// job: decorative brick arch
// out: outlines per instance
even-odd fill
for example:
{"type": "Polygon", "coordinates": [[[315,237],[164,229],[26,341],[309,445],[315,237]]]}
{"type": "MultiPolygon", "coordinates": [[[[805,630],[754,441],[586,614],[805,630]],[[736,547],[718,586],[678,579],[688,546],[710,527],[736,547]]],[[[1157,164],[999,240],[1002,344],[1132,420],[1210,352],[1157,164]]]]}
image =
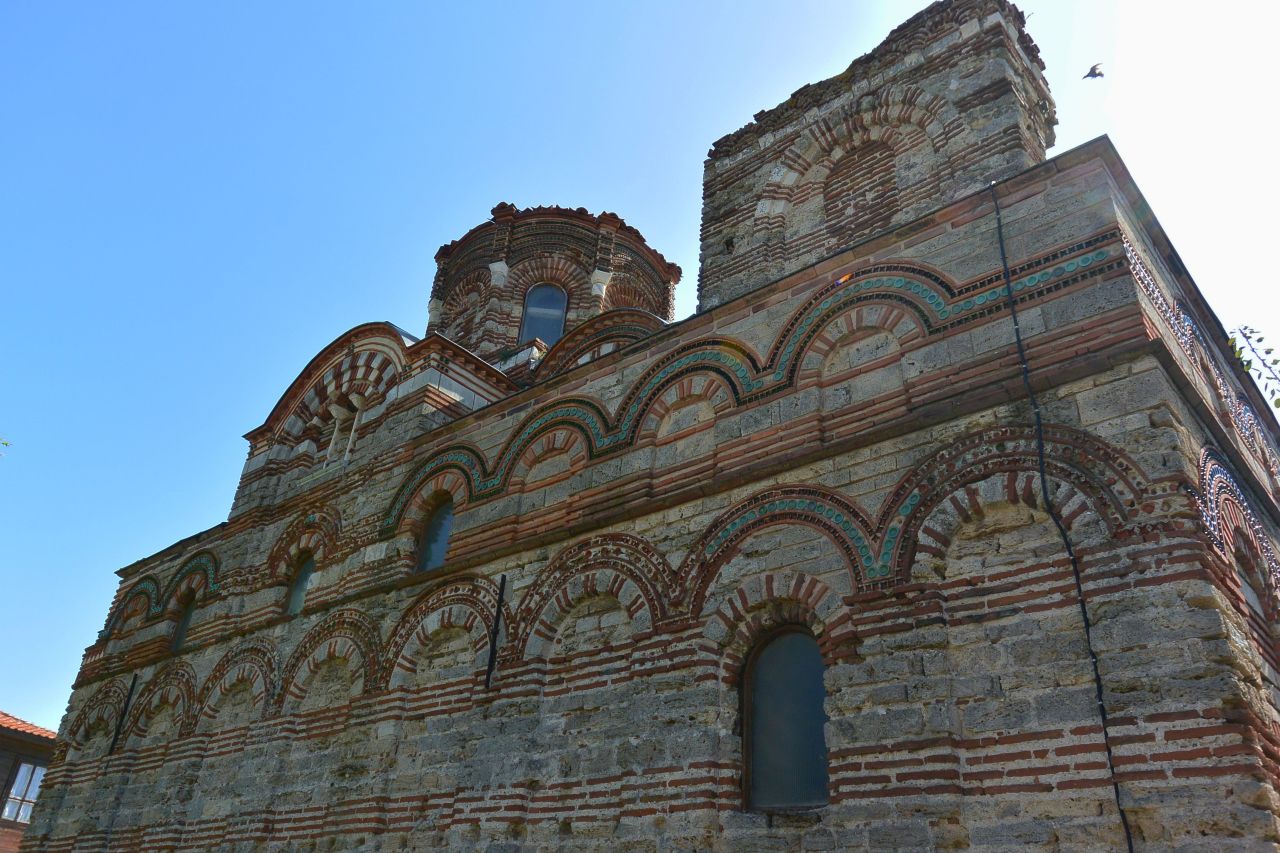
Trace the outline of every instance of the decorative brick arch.
{"type": "Polygon", "coordinates": [[[316,422],[323,424],[333,420],[332,405],[354,411],[357,407],[354,398],[362,398],[364,409],[381,401],[404,369],[404,359],[400,353],[381,348],[359,350],[348,354],[327,369],[306,394],[284,426],[280,437],[290,443],[300,440],[307,427],[316,422]]]}
{"type": "Polygon", "coordinates": [[[555,556],[526,592],[515,614],[514,641],[517,652],[527,658],[544,658],[563,618],[581,601],[598,594],[615,597],[629,615],[637,634],[646,632],[667,615],[667,591],[675,580],[666,559],[644,539],[628,534],[616,533],[596,536],[568,546],[555,556]]]}
{"type": "Polygon", "coordinates": [[[270,441],[292,447],[298,445],[309,428],[332,421],[331,405],[354,409],[353,396],[357,395],[365,400],[365,407],[380,402],[398,379],[407,362],[404,338],[400,330],[387,322],[375,322],[355,327],[337,338],[312,359],[277,403],[262,425],[247,435],[255,451],[270,441]]]}
{"type": "Polygon", "coordinates": [[[99,637],[107,638],[131,624],[159,614],[162,610],[163,599],[159,582],[153,575],[147,575],[137,581],[124,593],[120,596],[118,604],[112,611],[99,637]]]}
{"type": "Polygon", "coordinates": [[[936,270],[914,263],[889,262],[874,265],[843,276],[817,290],[784,324],[771,349],[765,373],[772,384],[794,383],[800,371],[810,373],[836,342],[829,332],[836,324],[858,328],[868,325],[889,326],[903,346],[925,335],[950,317],[953,309],[949,306],[956,293],[956,284],[936,270]]]}
{"type": "Polygon", "coordinates": [[[541,462],[562,455],[568,455],[570,472],[579,469],[588,460],[590,452],[589,441],[580,430],[565,426],[550,429],[542,433],[527,445],[519,457],[513,462],[507,486],[509,491],[523,491],[526,487],[528,474],[541,462]]]}
{"type": "Polygon", "coordinates": [[[650,367],[633,385],[618,407],[615,416],[616,430],[605,442],[606,446],[629,445],[651,408],[671,386],[689,375],[710,373],[718,377],[732,391],[733,405],[737,405],[749,395],[763,388],[764,382],[757,378],[760,370],[758,359],[754,352],[742,343],[728,338],[706,338],[678,347],[650,367]]]}
{"type": "MultiPolygon", "coordinates": [[[[875,526],[881,545],[870,587],[886,587],[907,580],[918,550],[935,558],[944,554],[958,525],[981,514],[983,504],[995,500],[1022,504],[1043,510],[1038,475],[1038,452],[1034,430],[1026,427],[998,427],[965,435],[911,471],[889,496],[875,526]]],[[[1046,425],[1044,432],[1045,466],[1056,511],[1070,528],[1083,522],[1089,512],[1105,527],[1107,537],[1125,536],[1142,502],[1148,500],[1146,477],[1132,460],[1111,445],[1083,431],[1060,425],[1046,425]]]]}
{"type": "MultiPolygon", "coordinates": [[[[1002,503],[1023,505],[1044,512],[1038,472],[1031,470],[1013,470],[991,474],[983,480],[972,481],[959,485],[947,495],[940,497],[908,523],[908,530],[915,531],[912,566],[922,560],[944,560],[955,535],[963,526],[981,520],[989,507],[1002,503]]],[[[1101,521],[1103,514],[1098,507],[1098,499],[1079,490],[1075,483],[1049,477],[1049,491],[1054,507],[1077,548],[1086,543],[1088,534],[1097,532],[1097,527],[1090,530],[1089,519],[1101,521]]],[[[911,566],[907,566],[905,577],[913,577],[911,566]]]]}
{"type": "Polygon", "coordinates": [[[468,273],[450,288],[442,306],[438,321],[433,323],[433,327],[444,326],[461,341],[469,341],[476,333],[475,324],[485,311],[492,295],[490,270],[484,266],[468,273]]]}
{"type": "Polygon", "coordinates": [[[121,680],[117,679],[103,684],[78,711],[62,742],[73,748],[78,749],[82,747],[84,734],[97,722],[104,721],[113,729],[118,723],[128,696],[128,689],[121,680]]]}
{"type": "Polygon", "coordinates": [[[503,290],[506,295],[513,314],[512,323],[518,327],[524,322],[525,301],[530,290],[540,284],[549,284],[559,287],[565,294],[565,331],[573,327],[575,318],[580,321],[599,310],[599,298],[593,295],[589,270],[566,255],[562,249],[553,253],[546,253],[517,262],[510,270],[503,290]]]}
{"type": "Polygon", "coordinates": [[[277,539],[266,564],[267,573],[264,580],[266,585],[288,584],[304,553],[310,553],[317,566],[333,560],[339,555],[339,541],[341,529],[340,517],[335,509],[322,507],[303,514],[294,520],[277,539]]]}
{"type": "Polygon", "coordinates": [[[165,705],[172,705],[179,709],[179,736],[188,734],[193,730],[195,721],[197,677],[192,667],[185,661],[174,661],[161,668],[139,692],[135,698],[122,731],[122,738],[146,736],[150,721],[156,710],[165,705]]]}
{"type": "Polygon", "coordinates": [[[710,588],[720,570],[748,537],[768,527],[784,524],[802,525],[816,530],[828,539],[843,556],[855,588],[872,566],[873,545],[869,532],[871,526],[861,509],[853,502],[836,491],[815,485],[779,486],[763,490],[735,504],[712,523],[686,556],[679,572],[683,585],[681,598],[689,614],[696,616],[704,613],[710,588]]]}
{"type": "Polygon", "coordinates": [[[490,475],[480,484],[478,489],[487,495],[499,493],[506,488],[517,463],[532,444],[545,434],[564,429],[576,431],[585,441],[588,454],[594,456],[605,441],[609,421],[605,413],[595,401],[582,398],[571,398],[531,412],[512,434],[498,456],[490,475]]]}
{"type": "Polygon", "coordinates": [[[752,576],[727,595],[717,609],[705,619],[698,647],[699,661],[717,671],[717,679],[724,684],[735,687],[741,678],[745,661],[758,640],[776,628],[788,625],[802,625],[816,638],[827,665],[831,665],[852,654],[854,635],[851,611],[843,605],[838,595],[819,579],[797,571],[787,571],[752,576]]]}
{"type": "Polygon", "coordinates": [[[610,278],[602,299],[601,307],[604,312],[633,308],[649,312],[656,316],[671,316],[672,307],[666,293],[655,292],[652,282],[644,274],[638,274],[626,268],[625,262],[622,269],[615,269],[610,278]]]}
{"type": "Polygon", "coordinates": [[[218,560],[212,552],[202,551],[185,561],[171,580],[161,597],[162,609],[172,614],[180,610],[184,603],[193,599],[205,598],[218,591],[218,560]]]}
{"type": "MultiPolygon", "coordinates": [[[[394,628],[383,652],[381,670],[386,686],[396,687],[416,672],[416,655],[441,628],[457,627],[467,631],[477,655],[477,665],[481,664],[487,655],[498,599],[498,588],[490,579],[477,575],[452,579],[426,592],[411,605],[394,628]]],[[[498,647],[505,645],[505,626],[510,624],[511,614],[506,605],[499,633],[498,647]]]]}
{"type": "Polygon", "coordinates": [[[668,415],[692,404],[707,403],[718,416],[727,413],[734,407],[734,390],[719,374],[708,372],[686,374],[667,385],[663,391],[652,400],[640,423],[635,439],[635,444],[640,445],[658,440],[662,424],[668,415]]]}
{"type": "Polygon", "coordinates": [[[513,299],[518,299],[522,310],[524,296],[531,287],[545,283],[563,288],[570,299],[566,310],[570,311],[577,307],[574,302],[574,297],[582,298],[584,289],[590,291],[590,273],[580,264],[576,263],[561,253],[549,253],[517,262],[508,273],[507,288],[513,299]]]}
{"type": "Polygon", "coordinates": [[[380,671],[380,641],[377,628],[364,613],[353,608],[344,608],[331,613],[309,631],[290,656],[283,670],[281,681],[282,688],[276,695],[272,710],[280,712],[288,699],[299,703],[306,695],[305,681],[321,663],[334,657],[359,658],[362,680],[362,693],[372,692],[381,682],[380,671]]]}
{"type": "MultiPolygon", "coordinates": [[[[762,188],[753,226],[754,232],[773,232],[780,235],[785,231],[787,216],[806,186],[823,182],[841,160],[868,146],[879,143],[892,147],[903,135],[903,127],[918,128],[935,151],[948,147],[959,137],[972,134],[952,106],[943,99],[909,86],[889,86],[859,100],[856,106],[848,104],[819,117],[808,125],[781,157],[774,177],[762,188]]],[[[945,181],[947,174],[938,177],[945,181]]]]}
{"type": "Polygon", "coordinates": [[[665,327],[665,322],[650,312],[636,308],[615,308],[585,321],[565,334],[548,352],[537,368],[537,377],[543,379],[563,373],[584,362],[593,360],[605,354],[629,345],[650,335],[665,327]]]}
{"type": "Polygon", "coordinates": [[[796,361],[795,380],[798,387],[820,379],[828,358],[849,340],[856,337],[878,332],[887,334],[895,340],[899,351],[922,338],[928,330],[917,314],[903,305],[887,300],[875,300],[846,305],[823,316],[817,334],[808,340],[804,350],[796,361]]]}
{"type": "Polygon", "coordinates": [[[1269,576],[1271,589],[1280,584],[1280,556],[1231,468],[1219,452],[1211,447],[1205,447],[1201,454],[1198,489],[1193,490],[1203,525],[1214,548],[1225,559],[1230,560],[1237,541],[1243,538],[1261,559],[1269,576]]]}
{"type": "Polygon", "coordinates": [[[461,504],[474,498],[479,484],[487,479],[488,471],[483,455],[475,448],[463,445],[454,445],[434,454],[414,469],[404,480],[383,517],[379,535],[385,539],[409,531],[414,521],[411,511],[415,506],[420,512],[435,490],[432,484],[436,484],[453,494],[452,487],[444,484],[461,482],[464,494],[455,494],[455,502],[461,504]],[[445,472],[453,473],[458,479],[438,480],[445,472]]]}
{"type": "Polygon", "coordinates": [[[470,496],[470,483],[456,468],[444,467],[435,470],[433,475],[421,479],[415,492],[409,496],[392,534],[397,540],[396,546],[401,554],[407,554],[411,561],[407,569],[412,572],[421,549],[421,538],[430,517],[446,500],[451,501],[455,510],[465,506],[470,496]]]}
{"type": "Polygon", "coordinates": [[[204,682],[196,701],[195,725],[202,720],[213,720],[217,715],[221,700],[234,685],[242,681],[248,681],[252,686],[255,705],[259,708],[260,716],[265,717],[271,708],[278,688],[277,681],[278,667],[275,649],[270,643],[260,639],[251,639],[240,643],[223,655],[204,682]]]}

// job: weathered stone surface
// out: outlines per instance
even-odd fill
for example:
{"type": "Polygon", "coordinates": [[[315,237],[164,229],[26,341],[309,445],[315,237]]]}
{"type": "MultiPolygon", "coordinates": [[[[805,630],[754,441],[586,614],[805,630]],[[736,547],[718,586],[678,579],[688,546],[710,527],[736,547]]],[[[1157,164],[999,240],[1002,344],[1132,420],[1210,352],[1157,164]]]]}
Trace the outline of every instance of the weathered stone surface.
{"type": "MultiPolygon", "coordinates": [[[[1229,355],[1191,281],[1162,264],[1172,251],[1105,139],[1041,164],[999,184],[1014,293],[1044,427],[1037,435],[1018,360],[989,194],[960,198],[959,188],[994,163],[1010,174],[1043,158],[1044,117],[1014,146],[1004,131],[1042,83],[1017,13],[996,0],[935,4],[837,83],[820,83],[712,150],[705,238],[738,212],[779,200],[756,184],[766,161],[834,104],[861,103],[898,79],[961,80],[936,120],[956,123],[956,144],[933,158],[909,144],[895,162],[898,196],[921,184],[926,225],[866,211],[877,232],[862,244],[835,193],[789,197],[813,222],[765,217],[789,248],[740,274],[703,260],[705,311],[669,330],[625,310],[572,317],[561,346],[501,371],[469,353],[512,331],[506,321],[470,329],[468,341],[410,340],[385,323],[360,326],[324,350],[254,433],[230,520],[124,569],[102,636],[86,652],[27,842],[27,850],[1093,850],[1123,847],[1121,807],[1140,849],[1259,849],[1279,843],[1276,609],[1277,431],[1229,355]],[[829,804],[806,814],[752,812],[745,806],[742,678],[751,650],[782,625],[812,632],[823,653],[829,804]],[[426,523],[448,497],[455,515],[443,568],[415,573],[426,523]],[[309,557],[316,568],[299,614],[286,613],[288,590],[309,557]],[[198,603],[186,642],[172,648],[177,615],[187,601],[198,603]],[[1077,558],[1087,625],[1059,524],[1077,558]],[[775,262],[789,277],[753,290],[775,262]],[[325,407],[355,405],[354,423],[325,407]]],[[[482,235],[485,274],[511,283],[529,245],[502,244],[495,233],[520,215],[503,209],[482,235]]],[[[823,161],[844,190],[891,191],[875,167],[823,161]]],[[[469,253],[464,239],[441,267],[446,290],[469,253]]],[[[600,255],[604,217],[542,210],[534,218],[592,219],[600,255]]],[[[565,256],[583,234],[537,237],[565,256]]]]}

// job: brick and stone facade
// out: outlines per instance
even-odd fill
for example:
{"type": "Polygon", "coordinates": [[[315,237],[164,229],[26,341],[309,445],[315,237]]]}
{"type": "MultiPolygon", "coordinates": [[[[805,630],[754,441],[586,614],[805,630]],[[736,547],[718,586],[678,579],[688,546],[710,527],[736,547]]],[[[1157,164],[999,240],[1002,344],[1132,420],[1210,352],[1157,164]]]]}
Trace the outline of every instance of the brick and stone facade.
{"type": "Polygon", "coordinates": [[[677,274],[614,216],[507,206],[441,256],[429,333],[421,340],[384,322],[358,326],[315,357],[258,430],[228,521],[124,569],[101,636],[85,653],[26,850],[507,850],[1124,849],[1122,810],[1138,849],[1265,849],[1280,842],[1280,720],[1275,629],[1280,431],[1110,143],[1104,138],[1045,161],[1054,111],[1020,14],[1003,0],[955,0],[928,7],[840,78],[810,87],[716,146],[707,165],[701,312],[672,325],[659,309],[677,274]],[[759,813],[743,807],[742,666],[760,638],[779,625],[797,625],[817,638],[825,663],[829,805],[806,813],[759,813]],[[581,301],[555,346],[511,353],[521,297],[503,230],[526,226],[545,264],[523,287],[573,260],[581,301]],[[423,526],[446,496],[457,513],[443,569],[414,572],[423,526]],[[862,135],[802,164],[793,155],[831,107],[862,135]],[[306,554],[318,568],[301,614],[285,614],[287,587],[306,554]],[[824,196],[897,195],[893,211],[864,214],[824,196]],[[1012,298],[1044,426],[1037,432],[1013,332],[1012,298]],[[173,630],[190,602],[197,604],[186,641],[174,652],[173,630]],[[485,274],[472,313],[449,306],[485,274]],[[1001,264],[994,200],[999,201],[1010,276],[1001,264]]]}

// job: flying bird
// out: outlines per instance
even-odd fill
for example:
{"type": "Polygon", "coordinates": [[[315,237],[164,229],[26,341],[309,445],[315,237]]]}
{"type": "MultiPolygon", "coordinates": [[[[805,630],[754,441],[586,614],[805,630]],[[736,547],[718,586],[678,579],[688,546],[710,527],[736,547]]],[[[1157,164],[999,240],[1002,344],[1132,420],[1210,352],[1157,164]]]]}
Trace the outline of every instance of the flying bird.
{"type": "Polygon", "coordinates": [[[1088,72],[1082,79],[1099,78],[1104,77],[1104,73],[1099,70],[1102,63],[1096,63],[1090,68],[1088,72]]]}

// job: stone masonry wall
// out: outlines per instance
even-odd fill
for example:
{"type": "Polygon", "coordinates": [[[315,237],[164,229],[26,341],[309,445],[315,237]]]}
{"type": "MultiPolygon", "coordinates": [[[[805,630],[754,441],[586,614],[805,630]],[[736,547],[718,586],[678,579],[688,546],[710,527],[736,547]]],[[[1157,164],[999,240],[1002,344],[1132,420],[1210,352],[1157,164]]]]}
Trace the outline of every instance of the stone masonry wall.
{"type": "Polygon", "coordinates": [[[281,486],[269,501],[125,571],[105,636],[87,652],[25,850],[361,850],[1106,849],[1122,845],[1112,779],[1141,849],[1251,849],[1280,842],[1280,719],[1275,706],[1275,438],[1212,395],[1248,397],[1179,278],[1168,271],[1162,235],[1129,211],[1142,207],[1105,141],[1055,159],[1001,186],[1015,294],[1045,420],[1044,451],[1051,497],[1078,554],[1109,724],[1103,733],[1071,567],[1039,491],[1037,444],[1019,377],[988,199],[978,196],[543,382],[442,428],[415,435],[413,410],[392,407],[340,477],[281,486]],[[753,642],[776,624],[805,625],[824,652],[830,805],[807,815],[769,815],[743,810],[739,679],[753,642]],[[451,494],[458,514],[444,570],[413,575],[417,538],[434,495],[451,494]],[[290,571],[303,551],[316,555],[317,579],[300,616],[281,613],[290,571]],[[171,653],[172,602],[187,594],[201,602],[186,650],[171,653]],[[501,577],[506,577],[493,686],[484,681],[501,577]],[[1257,585],[1261,616],[1243,584],[1257,585]]]}
{"type": "Polygon", "coordinates": [[[704,170],[699,292],[699,310],[713,307],[890,228],[1041,162],[1053,140],[1054,110],[1035,45],[1023,30],[1024,18],[1015,7],[1000,0],[950,0],[933,4],[894,31],[876,50],[857,60],[840,76],[801,88],[786,103],[758,114],[754,122],[714,144],[704,170]]]}

